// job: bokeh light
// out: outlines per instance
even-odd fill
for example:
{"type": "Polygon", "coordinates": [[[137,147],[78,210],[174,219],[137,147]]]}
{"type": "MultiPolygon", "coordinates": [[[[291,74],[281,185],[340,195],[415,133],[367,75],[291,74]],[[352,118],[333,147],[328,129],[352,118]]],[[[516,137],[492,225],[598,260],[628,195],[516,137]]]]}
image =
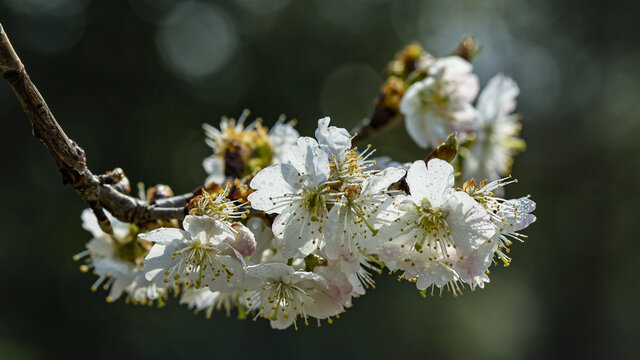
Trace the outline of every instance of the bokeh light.
{"type": "Polygon", "coordinates": [[[219,70],[227,61],[233,57],[238,40],[233,22],[228,20],[228,15],[220,8],[211,4],[203,2],[190,2],[179,3],[171,11],[158,30],[157,39],[158,48],[166,63],[176,75],[191,78],[197,78],[209,75],[219,70]]]}

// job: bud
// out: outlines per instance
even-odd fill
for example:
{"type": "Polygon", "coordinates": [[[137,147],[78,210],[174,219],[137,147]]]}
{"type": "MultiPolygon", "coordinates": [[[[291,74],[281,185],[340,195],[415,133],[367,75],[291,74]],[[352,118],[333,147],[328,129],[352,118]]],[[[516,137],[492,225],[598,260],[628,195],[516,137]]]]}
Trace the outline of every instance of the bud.
{"type": "Polygon", "coordinates": [[[470,62],[481,52],[482,48],[481,44],[479,44],[472,36],[467,36],[462,39],[457,47],[451,54],[452,55],[458,56],[470,62]]]}
{"type": "Polygon", "coordinates": [[[173,197],[174,193],[171,188],[167,185],[162,184],[158,184],[152,187],[147,190],[146,195],[146,201],[152,202],[159,199],[173,197]]]}
{"type": "Polygon", "coordinates": [[[436,147],[425,159],[425,163],[427,163],[432,159],[437,158],[449,162],[453,161],[457,154],[458,150],[458,140],[456,136],[456,132],[452,132],[442,144],[436,147]]]}
{"type": "Polygon", "coordinates": [[[317,255],[313,254],[310,254],[304,258],[305,264],[305,271],[313,271],[315,267],[320,266],[327,266],[328,263],[327,260],[317,255]]]}
{"type": "Polygon", "coordinates": [[[255,240],[254,234],[247,228],[237,221],[232,224],[232,228],[238,232],[234,240],[231,244],[238,252],[244,256],[251,256],[255,252],[257,244],[255,240]]]}

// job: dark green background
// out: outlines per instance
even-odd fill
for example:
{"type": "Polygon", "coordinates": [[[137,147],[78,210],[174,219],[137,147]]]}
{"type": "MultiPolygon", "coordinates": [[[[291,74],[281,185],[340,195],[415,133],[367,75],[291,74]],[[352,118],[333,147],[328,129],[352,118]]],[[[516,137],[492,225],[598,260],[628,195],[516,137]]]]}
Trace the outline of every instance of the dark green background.
{"type": "MultiPolygon", "coordinates": [[[[489,286],[457,299],[423,299],[411,284],[380,275],[377,290],[355,301],[355,306],[332,325],[283,331],[271,330],[267,322],[238,321],[218,313],[209,321],[174,302],[159,310],[104,302],[105,293],[89,292],[94,276],[80,273],[71,258],[91,236],[81,229],[79,215],[85,206],[70,187],[65,187],[47,150],[31,135],[28,123],[8,85],[0,83],[0,147],[2,203],[0,210],[0,359],[91,358],[224,358],[250,356],[256,359],[390,358],[500,359],[577,358],[633,358],[638,331],[638,219],[640,58],[637,2],[557,1],[344,1],[244,0],[176,5],[177,1],[4,0],[0,2],[0,19],[28,70],[67,133],[86,150],[90,168],[97,173],[121,166],[132,182],[169,183],[178,192],[190,191],[206,178],[200,162],[209,152],[199,126],[206,121],[217,125],[220,115],[236,116],[246,106],[270,124],[283,112],[298,119],[301,134],[311,135],[318,117],[331,116],[334,123],[351,129],[366,115],[381,82],[384,64],[408,41],[417,40],[436,55],[446,55],[463,35],[476,35],[485,49],[474,65],[482,83],[499,71],[514,77],[521,87],[518,110],[522,114],[528,151],[518,157],[512,173],[521,181],[507,190],[510,197],[531,194],[538,204],[538,220],[528,231],[530,241],[513,246],[511,268],[494,268],[489,286]]],[[[401,128],[371,140],[381,153],[408,162],[424,156],[401,128]]]]}

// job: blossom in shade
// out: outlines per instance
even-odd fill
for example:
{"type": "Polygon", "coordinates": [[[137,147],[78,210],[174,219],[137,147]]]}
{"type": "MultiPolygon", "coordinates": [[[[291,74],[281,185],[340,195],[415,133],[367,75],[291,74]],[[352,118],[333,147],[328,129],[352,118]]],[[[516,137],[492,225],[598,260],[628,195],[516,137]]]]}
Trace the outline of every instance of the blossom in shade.
{"type": "Polygon", "coordinates": [[[244,170],[244,175],[249,175],[254,171],[273,164],[285,161],[285,153],[290,146],[295,144],[299,135],[293,126],[293,121],[287,123],[282,115],[269,131],[262,124],[260,117],[248,125],[244,125],[250,113],[246,109],[237,120],[223,117],[220,123],[219,129],[207,124],[202,125],[206,136],[206,143],[212,148],[213,154],[203,160],[203,166],[208,175],[205,183],[214,182],[220,184],[224,183],[226,179],[225,170],[226,163],[225,155],[229,152],[234,152],[244,170]]]}

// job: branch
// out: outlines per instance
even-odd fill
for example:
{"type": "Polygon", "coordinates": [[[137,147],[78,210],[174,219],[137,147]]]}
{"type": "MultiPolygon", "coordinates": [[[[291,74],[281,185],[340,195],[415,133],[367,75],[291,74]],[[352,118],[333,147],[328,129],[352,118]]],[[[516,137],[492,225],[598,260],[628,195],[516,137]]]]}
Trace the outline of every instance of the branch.
{"type": "Polygon", "coordinates": [[[0,73],[9,82],[32,126],[32,133],[48,148],[62,175],[63,183],[71,185],[85,202],[93,209],[103,230],[110,232],[111,227],[103,209],[107,210],[118,219],[130,223],[141,224],[155,220],[183,219],[185,215],[185,205],[190,194],[181,195],[173,198],[156,200],[153,204],[127,195],[129,188],[128,181],[120,168],[103,175],[94,175],[87,167],[85,154],[82,148],[69,138],[58,123],[41,95],[27,73],[23,64],[13,48],[0,23],[0,73]]]}

